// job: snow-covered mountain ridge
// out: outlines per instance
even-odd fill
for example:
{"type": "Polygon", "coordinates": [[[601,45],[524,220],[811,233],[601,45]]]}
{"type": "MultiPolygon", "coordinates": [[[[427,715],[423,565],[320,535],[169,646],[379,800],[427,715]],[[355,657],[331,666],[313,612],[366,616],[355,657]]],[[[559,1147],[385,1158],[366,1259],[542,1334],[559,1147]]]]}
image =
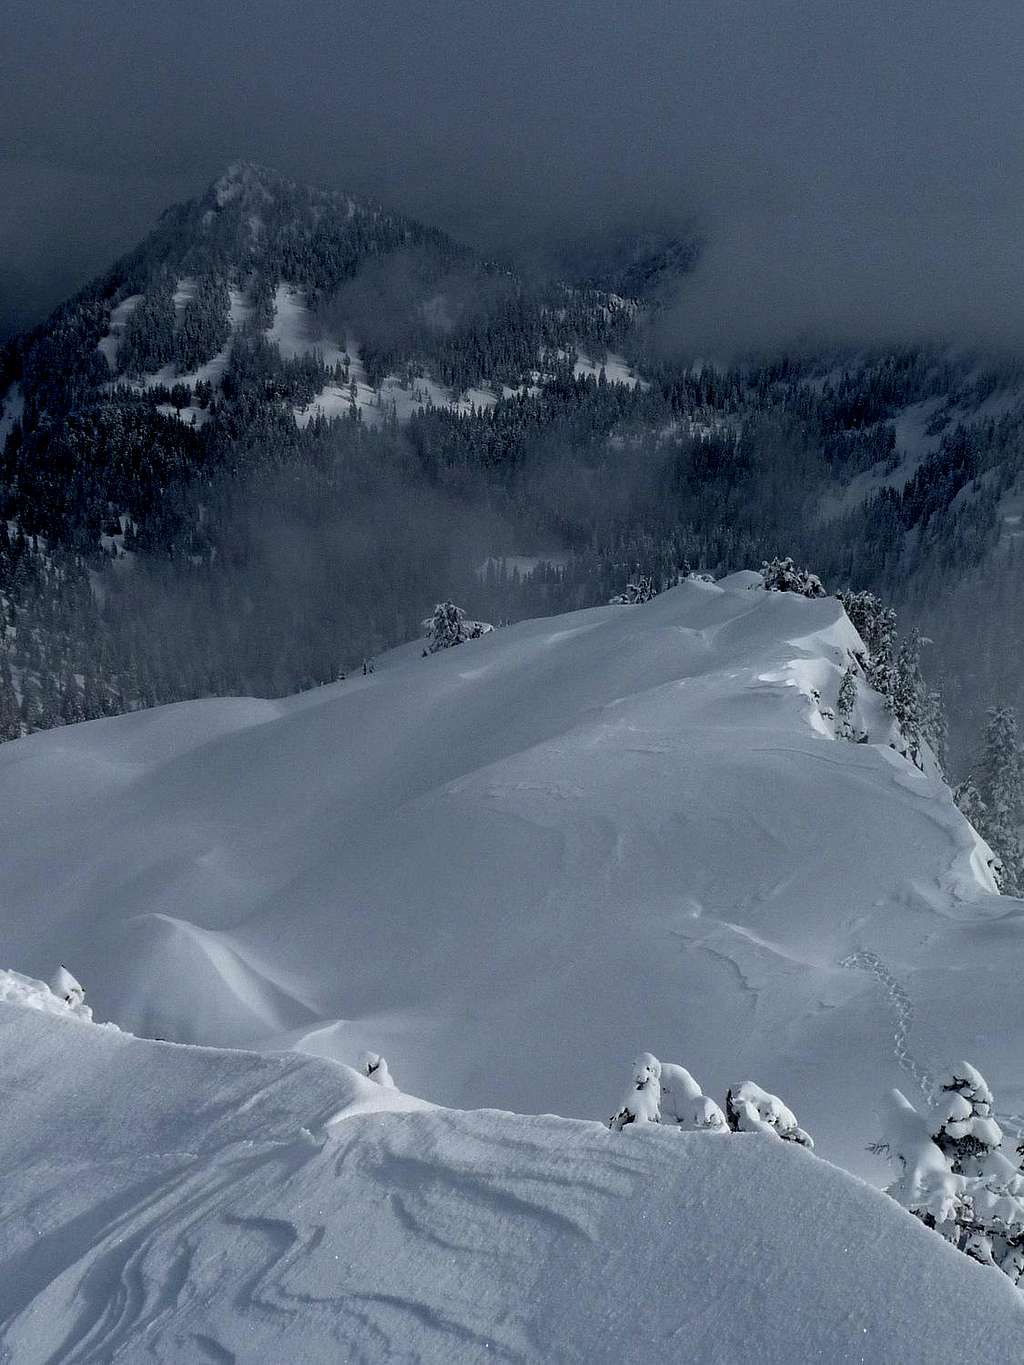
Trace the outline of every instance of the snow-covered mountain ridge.
{"type": "Polygon", "coordinates": [[[645,1125],[616,1134],[593,1122],[432,1108],[329,1061],[294,1055],[262,1056],[149,1042],[46,1011],[0,1002],[0,1074],[4,1105],[0,1142],[5,1194],[0,1238],[0,1358],[24,1365],[183,1360],[274,1365],[279,1361],[547,1362],[668,1360],[790,1362],[1008,1363],[1018,1357],[1024,1310],[1006,1278],[969,1261],[876,1191],[785,1142],[755,1135],[716,1136],[645,1125]]]}
{"type": "MultiPolygon", "coordinates": [[[[1011,1113],[1024,1108],[1016,1044],[1021,1032],[1019,903],[992,895],[983,849],[941,783],[881,744],[853,744],[832,738],[828,715],[857,636],[837,601],[749,590],[754,574],[714,584],[689,582],[641,607],[609,607],[520,624],[426,659],[415,644],[381,658],[375,673],[278,702],[238,699],[188,703],[29,737],[0,749],[0,877],[9,960],[40,974],[64,959],[85,984],[96,1013],[136,1032],[205,1044],[290,1046],[353,1063],[366,1047],[387,1054],[404,1084],[440,1103],[604,1117],[614,1111],[627,1061],[640,1047],[693,1067],[714,1096],[748,1075],[792,1101],[822,1155],[881,1182],[887,1173],[864,1149],[878,1136],[875,1106],[888,1085],[922,1083],[951,1057],[974,1057],[1011,1113]]],[[[861,686],[857,705],[868,728],[878,699],[861,686]]]]}

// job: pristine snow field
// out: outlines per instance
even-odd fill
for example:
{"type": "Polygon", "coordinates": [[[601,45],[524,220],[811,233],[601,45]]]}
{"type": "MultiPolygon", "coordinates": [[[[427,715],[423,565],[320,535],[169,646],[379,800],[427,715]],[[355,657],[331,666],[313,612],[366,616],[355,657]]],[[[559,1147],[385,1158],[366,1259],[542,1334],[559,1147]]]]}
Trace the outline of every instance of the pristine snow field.
{"type": "Polygon", "coordinates": [[[865,1149],[879,1134],[877,1104],[892,1084],[917,1100],[932,1071],[965,1056],[992,1082],[1002,1118],[1024,1109],[1019,1040],[1024,1030],[1024,909],[991,893],[980,848],[943,787],[885,747],[835,741],[810,692],[832,701],[855,634],[837,602],[748,590],[749,574],[716,585],[688,583],[640,607],[609,607],[517,625],[427,659],[415,643],[379,660],[376,672],[282,702],[210,699],[54,731],[0,747],[0,879],[5,960],[42,977],[64,960],[84,984],[97,1017],[149,1035],[208,1044],[293,1047],[354,1064],[365,1048],[386,1054],[401,1084],[440,1103],[606,1119],[617,1108],[633,1056],[642,1049],[690,1068],[719,1104],[728,1085],[751,1078],[788,1101],[824,1156],[881,1184],[892,1173],[865,1149]]]}
{"type": "MultiPolygon", "coordinates": [[[[142,1041],[68,1017],[54,998],[46,1011],[4,1002],[5,974],[0,973],[3,1217],[0,1221],[0,1359],[27,1365],[127,1362],[470,1362],[797,1361],[995,1365],[1020,1360],[1024,1305],[1005,1277],[968,1260],[879,1193],[772,1136],[687,1134],[652,1125],[615,1134],[592,1122],[437,1109],[316,1058],[217,1051],[142,1041]]],[[[46,990],[21,978],[13,995],[46,990]]]]}

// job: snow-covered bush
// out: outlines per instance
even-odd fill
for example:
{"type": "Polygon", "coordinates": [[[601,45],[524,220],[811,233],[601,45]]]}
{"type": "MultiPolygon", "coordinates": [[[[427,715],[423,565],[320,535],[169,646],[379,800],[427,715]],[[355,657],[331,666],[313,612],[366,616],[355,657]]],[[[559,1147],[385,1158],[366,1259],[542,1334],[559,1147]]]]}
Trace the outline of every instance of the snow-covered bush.
{"type": "Polygon", "coordinates": [[[84,989],[81,984],[64,965],[60,964],[49,983],[51,992],[76,1012],[84,1008],[84,989]]]}
{"type": "Polygon", "coordinates": [[[381,1055],[371,1051],[363,1052],[360,1062],[360,1069],[363,1074],[385,1088],[393,1089],[397,1088],[395,1082],[390,1073],[386,1059],[381,1055]]]}
{"type": "Polygon", "coordinates": [[[726,1133],[728,1129],[725,1114],[715,1100],[703,1093],[700,1086],[689,1071],[679,1065],[662,1062],[660,1066],[661,1106],[661,1116],[662,1122],[675,1124],[686,1131],[708,1131],[726,1133]]]}
{"type": "Polygon", "coordinates": [[[661,1064],[651,1053],[640,1053],[633,1063],[632,1079],[621,1107],[608,1123],[612,1131],[620,1131],[627,1125],[638,1122],[660,1123],[661,1119],[661,1064]]]}
{"type": "Polygon", "coordinates": [[[793,593],[812,598],[825,597],[825,589],[819,577],[807,570],[796,566],[791,557],[781,558],[776,557],[769,561],[764,561],[760,570],[764,588],[768,591],[793,593]]]}
{"type": "Polygon", "coordinates": [[[489,623],[467,620],[463,610],[449,600],[436,605],[432,616],[422,621],[422,627],[429,640],[426,653],[433,653],[459,645],[465,641],[479,638],[493,630],[493,626],[489,623]]]}
{"type": "Polygon", "coordinates": [[[650,577],[644,576],[638,576],[637,580],[628,582],[624,591],[610,599],[609,605],[633,605],[645,603],[658,594],[650,577]]]}
{"type": "Polygon", "coordinates": [[[799,1126],[795,1115],[782,1100],[750,1081],[729,1089],[726,1096],[726,1117],[730,1129],[735,1132],[765,1132],[813,1150],[814,1144],[809,1135],[799,1126]]]}

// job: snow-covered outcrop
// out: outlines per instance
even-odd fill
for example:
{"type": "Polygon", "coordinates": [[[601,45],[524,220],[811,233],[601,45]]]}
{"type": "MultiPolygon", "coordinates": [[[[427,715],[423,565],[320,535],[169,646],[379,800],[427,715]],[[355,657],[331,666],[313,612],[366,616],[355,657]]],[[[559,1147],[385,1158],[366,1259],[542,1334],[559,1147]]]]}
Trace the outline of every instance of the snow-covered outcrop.
{"type": "Polygon", "coordinates": [[[688,1070],[674,1063],[661,1062],[660,1067],[662,1121],[675,1124],[688,1131],[703,1131],[724,1133],[728,1131],[726,1116],[717,1102],[703,1093],[699,1084],[688,1070]]]}
{"type": "Polygon", "coordinates": [[[884,1196],[790,1144],[747,1134],[724,1139],[652,1124],[634,1125],[630,1139],[592,1122],[431,1108],[333,1062],[290,1054],[262,1055],[153,1043],[43,1012],[0,1003],[0,1068],[4,1097],[0,1142],[5,1207],[0,1239],[0,1358],[24,1365],[118,1361],[228,1361],[272,1365],[285,1361],[610,1362],[668,1359],[708,1362],[899,1361],[904,1365],[1013,1361],[1019,1357],[1024,1308],[1006,1278],[969,1261],[884,1196]]]}
{"type": "Polygon", "coordinates": [[[993,893],[973,835],[943,784],[882,744],[839,742],[821,721],[822,677],[839,689],[856,635],[837,600],[748,590],[756,572],[713,584],[690,581],[630,610],[612,606],[517,625],[423,660],[420,641],[377,659],[374,673],[279,702],[200,701],[54,731],[0,746],[0,880],[7,959],[41,977],[64,959],[84,981],[95,1013],[139,1034],[210,1044],[303,1047],[355,1066],[366,1049],[386,1056],[403,1085],[451,1106],[489,1106],[602,1119],[615,1112],[629,1059],[642,1046],[660,1057],[684,1056],[720,1105],[730,1084],[749,1076],[793,1105],[821,1155],[883,1183],[892,1173],[870,1154],[880,1093],[899,1085],[916,1103],[915,1082],[963,1054],[978,1062],[1008,1114],[1024,1110],[1018,1039],[1024,1034],[1022,907],[993,893]]]}

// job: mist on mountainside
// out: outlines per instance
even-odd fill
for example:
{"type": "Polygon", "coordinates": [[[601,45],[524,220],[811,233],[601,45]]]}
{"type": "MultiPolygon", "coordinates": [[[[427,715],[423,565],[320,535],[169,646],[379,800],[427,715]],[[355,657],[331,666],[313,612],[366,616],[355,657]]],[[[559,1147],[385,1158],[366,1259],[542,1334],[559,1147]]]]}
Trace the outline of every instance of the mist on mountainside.
{"type": "Polygon", "coordinates": [[[760,10],[732,0],[711,7],[655,0],[636,13],[602,0],[586,6],[527,2],[510,25],[493,5],[407,4],[393,13],[337,0],[310,0],[299,14],[263,0],[190,10],[187,42],[168,44],[165,13],[97,0],[87,14],[69,0],[39,7],[12,0],[5,28],[0,119],[9,133],[1,166],[7,206],[0,248],[14,290],[0,301],[7,330],[39,316],[128,245],[168,202],[193,194],[235,156],[276,164],[296,177],[374,196],[446,228],[491,253],[537,252],[567,241],[600,242],[609,232],[695,234],[707,247],[665,330],[664,343],[720,356],[751,347],[903,341],[938,336],[1006,343],[1021,335],[1022,287],[1016,249],[1021,216],[1020,71],[1024,41],[1015,5],[1001,0],[976,13],[943,0],[818,7],[792,0],[760,10]]]}

